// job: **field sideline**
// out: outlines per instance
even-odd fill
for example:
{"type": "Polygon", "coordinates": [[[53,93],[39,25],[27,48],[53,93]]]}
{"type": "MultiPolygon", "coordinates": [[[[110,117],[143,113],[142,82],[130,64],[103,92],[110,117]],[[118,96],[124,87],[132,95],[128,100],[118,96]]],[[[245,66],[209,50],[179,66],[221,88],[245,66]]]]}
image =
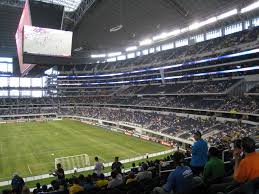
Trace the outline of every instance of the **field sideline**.
{"type": "Polygon", "coordinates": [[[134,137],[130,137],[123,134],[117,133],[98,127],[82,123],[78,121],[66,120],[59,121],[39,122],[5,124],[0,124],[0,181],[11,179],[13,173],[17,172],[24,177],[48,173],[49,171],[54,169],[54,158],[80,154],[88,154],[92,164],[94,156],[99,156],[103,162],[113,161],[115,155],[120,157],[123,159],[133,157],[147,153],[151,153],[163,151],[169,148],[156,143],[142,140],[134,137]]]}

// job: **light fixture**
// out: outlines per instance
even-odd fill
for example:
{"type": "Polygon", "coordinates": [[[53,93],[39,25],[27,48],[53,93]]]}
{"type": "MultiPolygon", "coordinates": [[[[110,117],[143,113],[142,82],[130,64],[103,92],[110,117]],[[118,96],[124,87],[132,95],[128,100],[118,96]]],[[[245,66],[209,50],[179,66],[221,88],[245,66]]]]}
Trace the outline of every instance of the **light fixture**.
{"type": "Polygon", "coordinates": [[[92,57],[90,58],[102,58],[106,57],[106,54],[94,54],[90,56],[92,57]]]}
{"type": "Polygon", "coordinates": [[[139,42],[140,46],[148,45],[152,43],[152,40],[150,39],[146,39],[144,40],[139,42]]]}
{"type": "Polygon", "coordinates": [[[114,53],[110,53],[109,52],[108,57],[113,57],[118,56],[122,54],[121,52],[112,52],[114,53]]]}
{"type": "Polygon", "coordinates": [[[239,12],[238,11],[237,9],[233,9],[233,10],[226,12],[218,16],[217,17],[218,20],[224,19],[231,16],[235,15],[239,12]]]}
{"type": "Polygon", "coordinates": [[[258,8],[259,6],[259,1],[256,2],[251,4],[241,9],[241,13],[249,12],[250,11],[258,8]]]}
{"type": "Polygon", "coordinates": [[[125,49],[128,53],[128,51],[132,51],[137,50],[137,46],[132,46],[125,49]]]}

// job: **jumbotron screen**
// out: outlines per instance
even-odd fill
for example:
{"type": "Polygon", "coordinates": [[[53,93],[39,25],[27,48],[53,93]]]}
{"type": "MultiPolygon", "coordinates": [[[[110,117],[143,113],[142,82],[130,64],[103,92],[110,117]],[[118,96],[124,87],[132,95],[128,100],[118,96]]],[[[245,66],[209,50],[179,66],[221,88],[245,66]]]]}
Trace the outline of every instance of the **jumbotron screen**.
{"type": "Polygon", "coordinates": [[[17,51],[19,63],[20,69],[21,74],[23,75],[29,71],[34,65],[28,64],[24,64],[23,59],[23,29],[24,25],[32,25],[31,22],[31,17],[30,13],[29,4],[28,0],[26,0],[26,1],[21,17],[17,30],[15,35],[16,41],[17,51]]]}
{"type": "Polygon", "coordinates": [[[72,37],[73,33],[69,31],[65,31],[53,29],[36,27],[32,26],[28,26],[24,25],[24,30],[23,49],[24,53],[36,54],[38,55],[59,56],[71,56],[72,41],[72,37]]]}

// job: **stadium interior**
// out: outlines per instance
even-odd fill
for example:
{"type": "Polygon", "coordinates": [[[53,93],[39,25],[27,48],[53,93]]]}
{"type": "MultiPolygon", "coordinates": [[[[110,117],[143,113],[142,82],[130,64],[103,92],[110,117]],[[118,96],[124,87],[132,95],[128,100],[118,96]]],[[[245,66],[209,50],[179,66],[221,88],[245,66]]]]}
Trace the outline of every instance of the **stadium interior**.
{"type": "Polygon", "coordinates": [[[238,194],[259,194],[259,188],[259,12],[259,1],[254,0],[88,0],[0,0],[0,134],[0,189],[3,194],[27,194],[31,193],[72,194],[102,193],[117,194],[164,194],[168,193],[185,194],[215,194],[219,193],[238,194]],[[224,175],[209,181],[205,178],[206,167],[215,153],[224,163],[224,175]],[[209,159],[205,165],[192,166],[195,155],[194,148],[200,140],[206,142],[209,159]],[[191,169],[193,183],[188,185],[185,179],[187,174],[170,182],[179,165],[191,169]],[[47,169],[54,168],[60,162],[65,170],[66,179],[57,173],[49,173],[47,169]],[[246,178],[239,178],[240,164],[251,167],[246,178]],[[101,174],[96,173],[95,155],[105,164],[101,174]],[[113,158],[118,156],[124,165],[123,170],[114,168],[113,158]],[[246,145],[258,154],[248,163],[244,162],[251,154],[246,145]],[[241,155],[236,154],[237,140],[240,140],[241,155]],[[150,172],[152,177],[143,177],[150,172]],[[182,153],[181,165],[178,160],[182,153]],[[130,167],[134,161],[136,166],[130,167]],[[173,188],[168,191],[168,185],[173,188]],[[197,133],[200,139],[196,139],[197,133]]]}

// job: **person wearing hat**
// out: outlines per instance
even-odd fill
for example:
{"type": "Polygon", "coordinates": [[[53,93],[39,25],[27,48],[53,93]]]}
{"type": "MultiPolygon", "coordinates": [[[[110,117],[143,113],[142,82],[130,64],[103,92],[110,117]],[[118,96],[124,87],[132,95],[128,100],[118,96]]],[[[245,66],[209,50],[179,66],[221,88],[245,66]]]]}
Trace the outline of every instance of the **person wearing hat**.
{"type": "Polygon", "coordinates": [[[195,141],[192,147],[192,151],[191,166],[192,170],[194,174],[194,175],[199,176],[202,172],[203,174],[204,167],[208,159],[208,145],[206,141],[201,138],[202,135],[200,131],[196,131],[194,134],[194,137],[195,141]]]}

